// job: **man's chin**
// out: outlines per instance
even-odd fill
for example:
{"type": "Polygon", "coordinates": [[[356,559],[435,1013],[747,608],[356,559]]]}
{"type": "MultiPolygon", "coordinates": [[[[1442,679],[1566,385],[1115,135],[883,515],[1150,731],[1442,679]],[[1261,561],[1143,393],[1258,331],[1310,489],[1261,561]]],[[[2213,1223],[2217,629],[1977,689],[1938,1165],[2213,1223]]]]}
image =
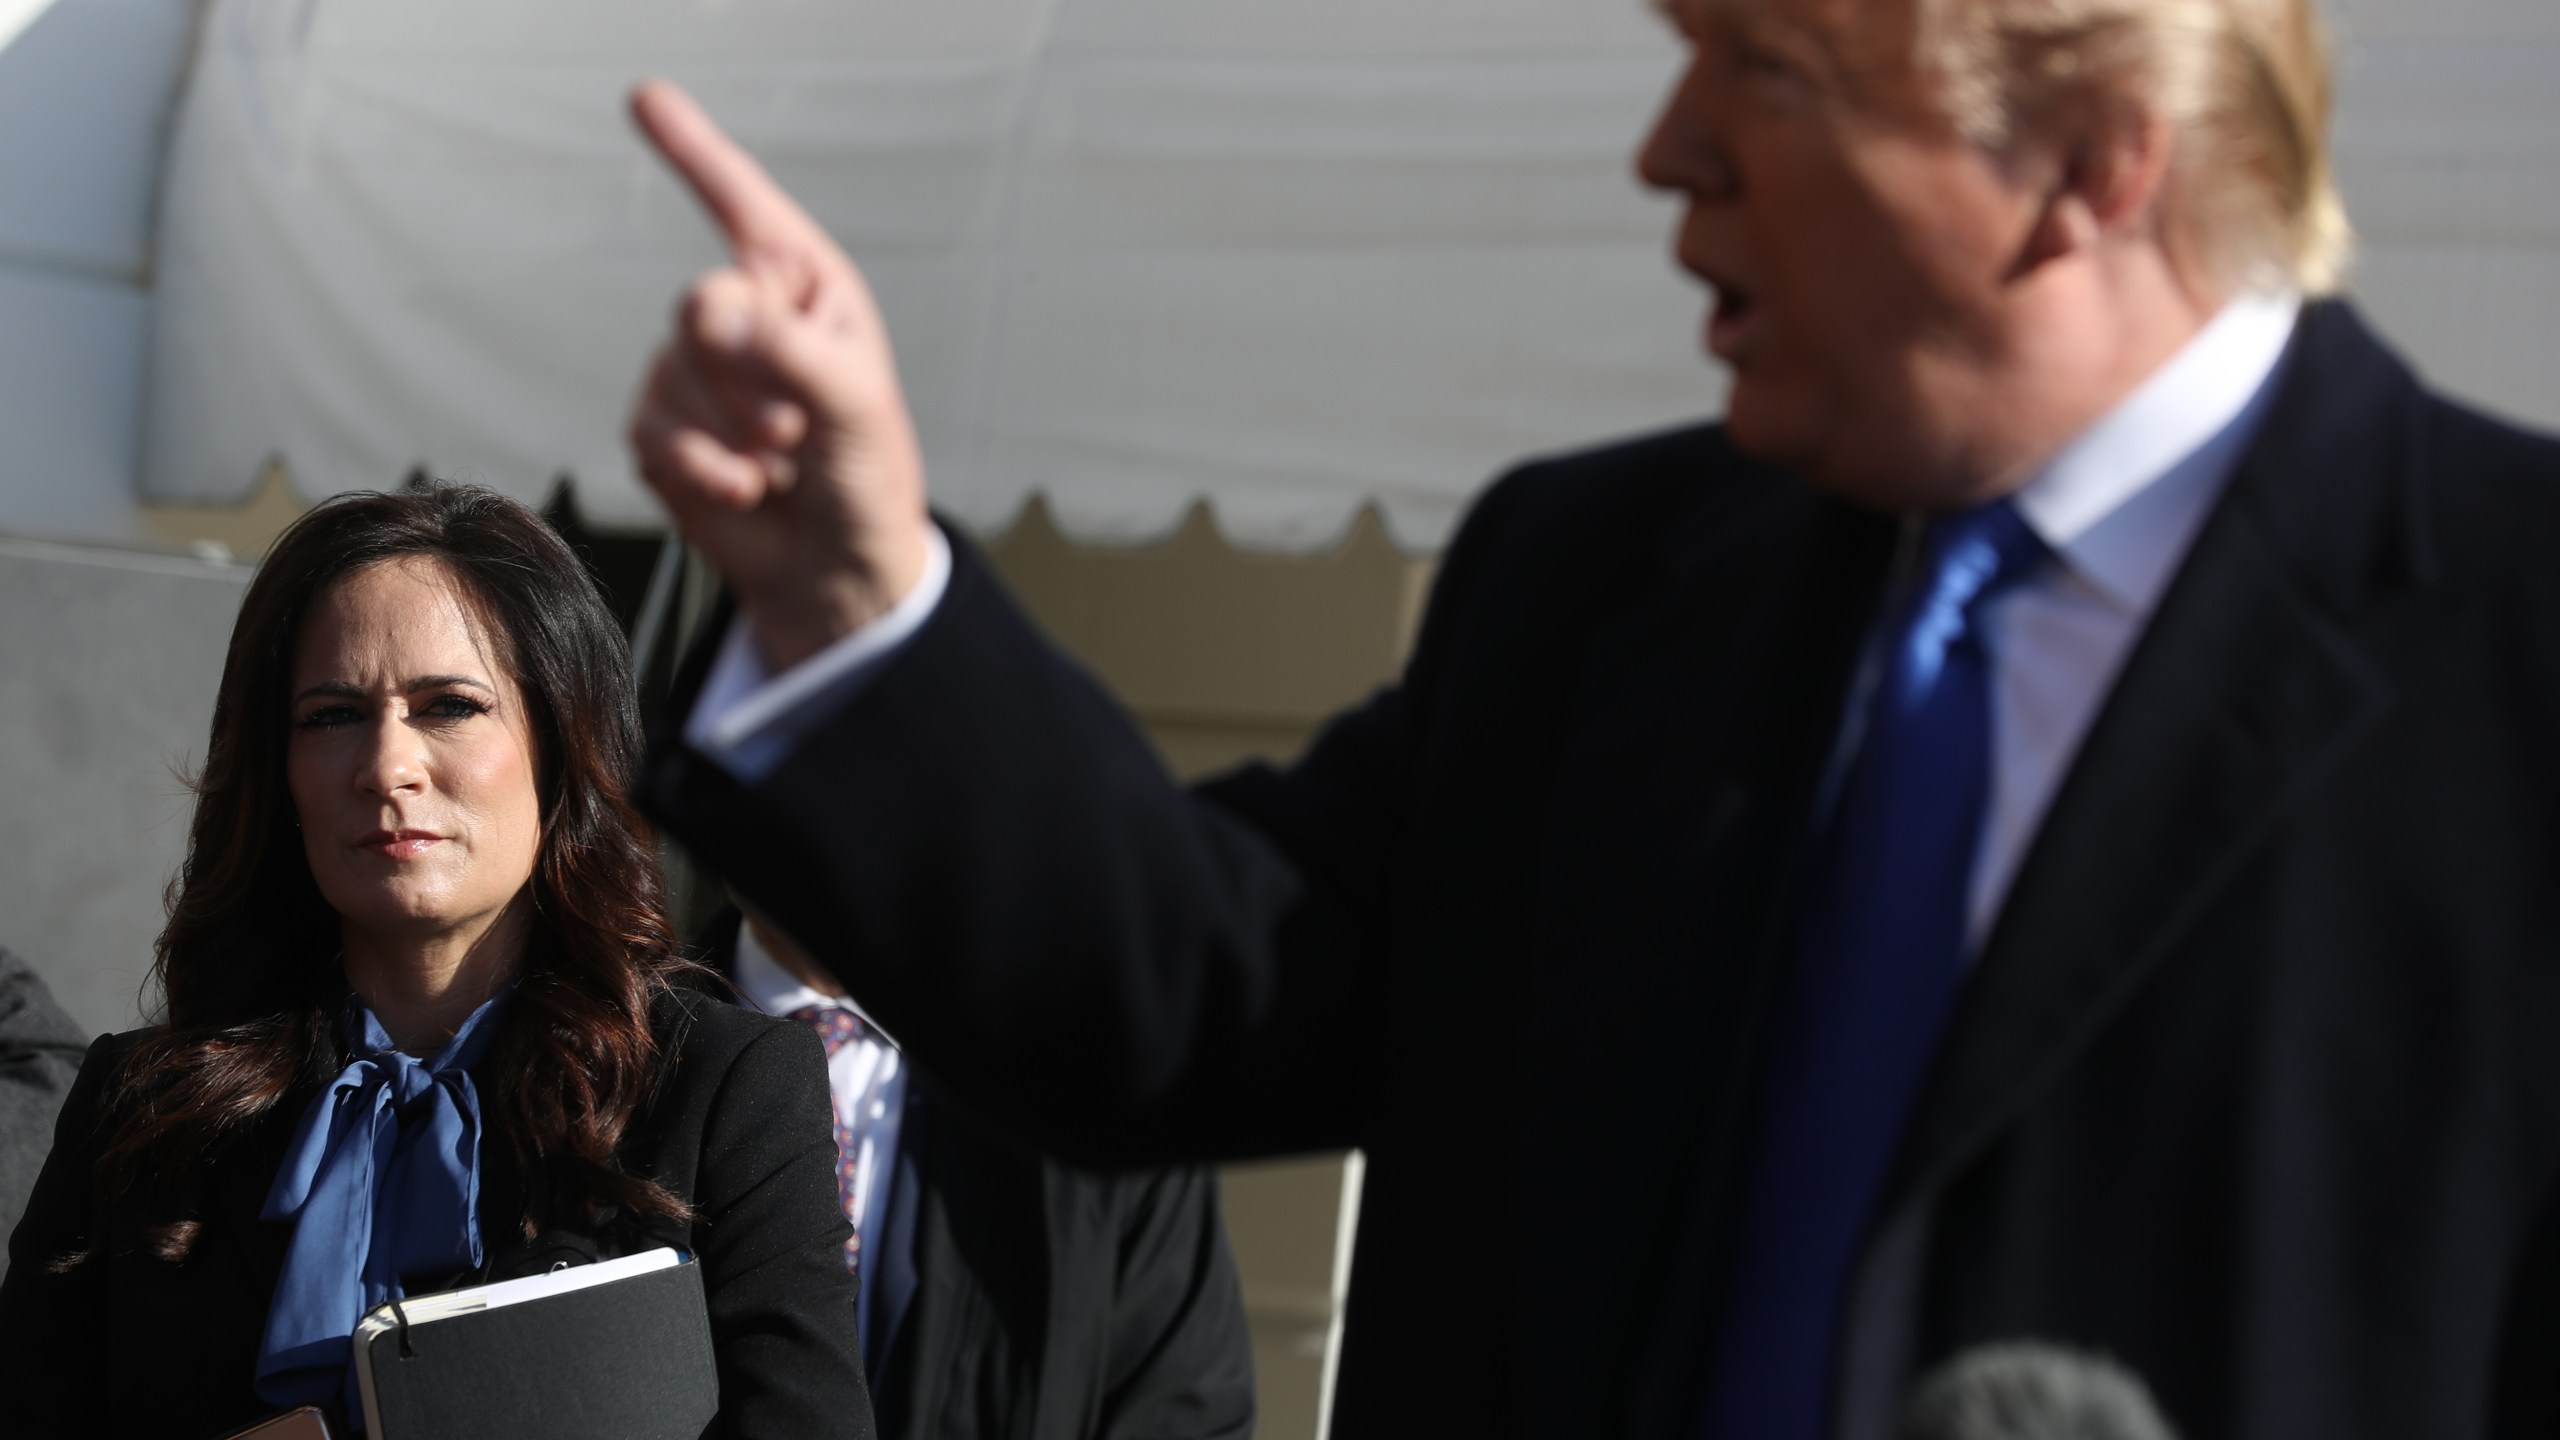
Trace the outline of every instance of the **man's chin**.
{"type": "Polygon", "coordinates": [[[1896,512],[1932,506],[1923,476],[1911,466],[1893,464],[1864,447],[1844,443],[1847,437],[1805,410],[1769,403],[1771,397],[1749,393],[1738,383],[1724,422],[1731,445],[1742,456],[1828,494],[1877,511],[1896,512]]]}
{"type": "Polygon", "coordinates": [[[1738,373],[1723,422],[1730,442],[1738,452],[1755,462],[1811,480],[1822,456],[1817,429],[1799,407],[1785,405],[1781,397],[1771,397],[1738,373]]]}

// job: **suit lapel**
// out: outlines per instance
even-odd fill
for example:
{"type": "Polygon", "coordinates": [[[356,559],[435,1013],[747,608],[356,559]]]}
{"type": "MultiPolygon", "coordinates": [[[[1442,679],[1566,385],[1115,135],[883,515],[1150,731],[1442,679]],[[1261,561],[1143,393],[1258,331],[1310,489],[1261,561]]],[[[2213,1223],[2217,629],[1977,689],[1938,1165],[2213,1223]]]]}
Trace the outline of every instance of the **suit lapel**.
{"type": "Polygon", "coordinates": [[[1522,1115],[1513,1172],[1531,1200],[1519,1207],[1523,1255],[1552,1253],[1554,1235],[1573,1235],[1574,1264],[1540,1268],[1523,1338],[1522,1388],[1533,1433],[1582,1433],[1594,1405],[1628,1405],[1630,1377],[1674,1285],[1671,1252],[1695,1226],[1698,1179],[1701,1147],[1736,1130],[1707,1097],[1739,1095],[1770,895],[1779,866],[1769,837],[1803,808],[1799,800],[1892,542],[1893,526],[1779,480],[1700,475],[1698,489],[1756,487],[1741,507],[1710,494],[1666,539],[1651,593],[1595,633],[1573,697],[1574,722],[1560,755],[1534,921],[1514,1084],[1522,1115]]]}
{"type": "Polygon", "coordinates": [[[2415,383],[2341,308],[2320,306],[2304,316],[2275,409],[2141,640],[2048,812],[1956,1015],[1906,1144],[1887,1214],[1943,1185],[2063,1072],[2391,704],[2391,690],[2355,623],[2383,591],[2425,574],[2413,456],[2415,383]]]}
{"type": "Polygon", "coordinates": [[[1059,1256],[1052,1242],[1045,1167],[1035,1154],[995,1137],[922,1071],[911,1078],[910,1106],[922,1103],[930,1112],[929,1127],[914,1132],[924,1140],[899,1170],[898,1186],[912,1188],[915,1291],[889,1339],[885,1383],[875,1388],[884,1433],[938,1433],[953,1428],[1029,1433],[1041,1417],[1057,1290],[1059,1256]]]}

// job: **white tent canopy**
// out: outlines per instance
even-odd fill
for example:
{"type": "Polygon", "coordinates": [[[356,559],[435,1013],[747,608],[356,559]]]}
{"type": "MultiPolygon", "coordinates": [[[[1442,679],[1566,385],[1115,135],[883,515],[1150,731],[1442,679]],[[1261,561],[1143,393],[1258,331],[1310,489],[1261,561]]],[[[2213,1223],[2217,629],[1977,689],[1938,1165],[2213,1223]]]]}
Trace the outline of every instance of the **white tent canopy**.
{"type": "Polygon", "coordinates": [[[138,461],[146,354],[151,217],[164,126],[185,65],[196,7],[190,0],[0,0],[0,531],[86,539],[122,539],[130,532],[138,461]]]}
{"type": "MultiPolygon", "coordinates": [[[[1160,535],[1201,498],[1236,539],[1273,549],[1320,547],[1372,500],[1407,545],[1436,543],[1481,479],[1511,457],[1711,410],[1719,382],[1694,353],[1699,301],[1664,261],[1672,211],[1627,179],[1627,156],[1678,57],[1641,0],[442,0],[0,0],[0,532],[101,538],[128,533],[133,499],[236,501],[280,458],[306,497],[396,481],[417,466],[535,497],[569,473],[599,521],[653,524],[617,434],[642,357],[684,279],[718,254],[713,238],[621,121],[620,97],[634,76],[665,72],[695,87],[862,257],[884,298],[923,423],[938,501],[975,526],[1000,527],[1036,489],[1082,539],[1160,535]],[[159,145],[198,9],[210,10],[167,170],[159,145]]],[[[2355,287],[2369,310],[2441,384],[2527,421],[2560,428],[2560,6],[2548,0],[2330,0],[2341,48],[2340,166],[2365,245],[2355,287]]]]}
{"type": "Polygon", "coordinates": [[[415,465],[533,497],[572,472],[589,513],[609,522],[651,519],[618,437],[642,359],[686,278],[718,255],[710,233],[625,124],[620,98],[636,76],[667,73],[692,87],[856,253],[881,293],[924,433],[937,502],[973,525],[1001,527],[1036,489],[1081,539],[1160,536],[1203,496],[1233,538],[1271,549],[1329,544],[1373,500],[1405,544],[1434,544],[1488,470],[1523,450],[1700,413],[1716,396],[1665,249],[1671,211],[1632,182],[1627,154],[1678,57],[1639,0],[904,0],[538,0],[219,0],[175,145],[166,204],[145,493],[199,500],[241,495],[273,455],[307,495],[396,481],[415,465]]]}

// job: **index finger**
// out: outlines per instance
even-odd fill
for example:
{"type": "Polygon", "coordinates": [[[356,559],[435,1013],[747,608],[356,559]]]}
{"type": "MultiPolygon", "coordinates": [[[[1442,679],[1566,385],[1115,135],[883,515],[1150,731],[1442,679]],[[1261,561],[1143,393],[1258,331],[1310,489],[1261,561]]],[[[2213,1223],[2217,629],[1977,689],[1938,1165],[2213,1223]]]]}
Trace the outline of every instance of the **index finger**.
{"type": "Polygon", "coordinates": [[[744,148],[728,137],[689,94],[667,80],[650,80],[636,87],[629,100],[632,115],[652,145],[687,184],[727,238],[741,262],[773,257],[813,265],[820,256],[808,252],[833,244],[811,218],[744,148]]]}

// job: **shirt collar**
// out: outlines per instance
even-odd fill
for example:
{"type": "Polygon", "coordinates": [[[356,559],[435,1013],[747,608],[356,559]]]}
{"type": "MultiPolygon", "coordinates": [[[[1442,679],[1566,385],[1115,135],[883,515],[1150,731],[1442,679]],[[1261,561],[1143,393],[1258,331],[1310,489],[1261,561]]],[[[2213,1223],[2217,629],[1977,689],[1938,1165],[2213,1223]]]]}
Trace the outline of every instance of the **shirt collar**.
{"type": "Polygon", "coordinates": [[[2021,516],[2064,564],[2115,606],[2145,616],[2160,598],[2207,513],[2236,468],[2272,397],[2274,376],[2300,315],[2301,299],[2289,294],[2235,300],[2125,400],[2072,440],[2014,498],[2021,516]]]}
{"type": "Polygon", "coordinates": [[[498,1015],[516,983],[511,979],[494,994],[477,1006],[430,1056],[413,1056],[400,1049],[363,998],[350,989],[343,1000],[341,1022],[348,1061],[400,1058],[421,1066],[431,1074],[474,1070],[489,1049],[499,1025],[498,1015]]]}
{"type": "Polygon", "coordinates": [[[809,1007],[839,1007],[852,1011],[872,1031],[886,1040],[886,1033],[851,998],[826,995],[796,978],[758,941],[753,928],[740,921],[731,980],[750,1005],[765,1013],[782,1017],[809,1007]]]}

